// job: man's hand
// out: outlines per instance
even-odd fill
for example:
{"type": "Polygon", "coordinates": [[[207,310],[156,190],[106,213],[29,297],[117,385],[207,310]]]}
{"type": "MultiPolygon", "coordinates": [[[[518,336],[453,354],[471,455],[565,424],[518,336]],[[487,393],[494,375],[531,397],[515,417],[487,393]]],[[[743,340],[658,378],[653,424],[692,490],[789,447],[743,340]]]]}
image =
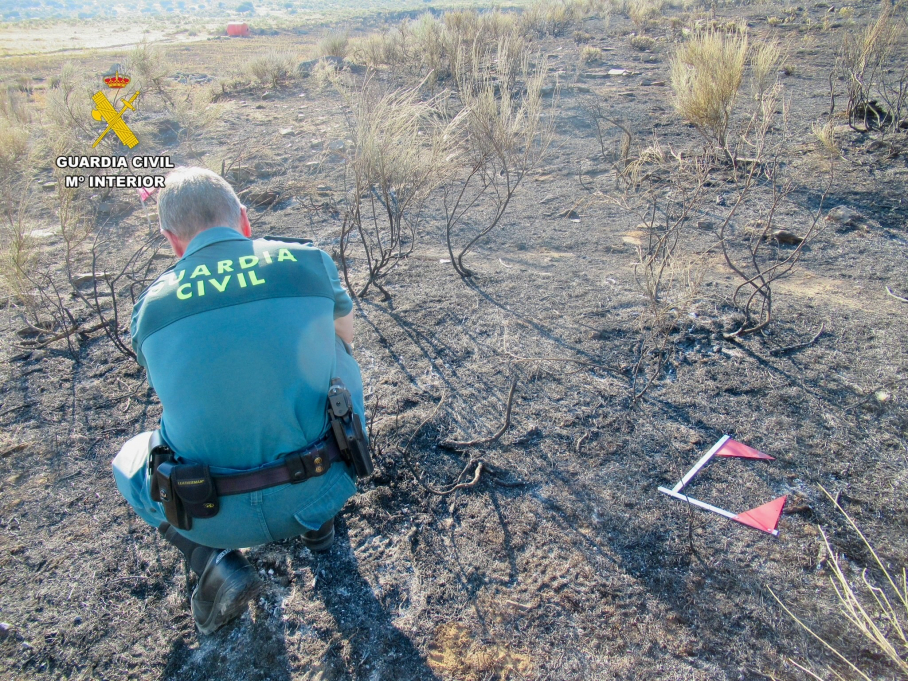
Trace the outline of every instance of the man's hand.
{"type": "Polygon", "coordinates": [[[352,347],[354,338],[353,315],[353,310],[345,316],[334,320],[335,330],[336,334],[345,342],[352,347]]]}

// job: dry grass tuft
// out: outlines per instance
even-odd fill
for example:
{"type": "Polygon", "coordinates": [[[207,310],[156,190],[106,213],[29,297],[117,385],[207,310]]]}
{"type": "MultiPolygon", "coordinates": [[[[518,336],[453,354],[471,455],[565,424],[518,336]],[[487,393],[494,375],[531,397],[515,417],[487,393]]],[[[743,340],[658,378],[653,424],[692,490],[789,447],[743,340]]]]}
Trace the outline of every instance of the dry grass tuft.
{"type": "Polygon", "coordinates": [[[288,50],[272,49],[249,62],[248,70],[251,75],[262,83],[276,87],[293,79],[296,72],[297,58],[295,54],[288,50]]]}
{"type": "Polygon", "coordinates": [[[580,51],[579,59],[582,64],[585,63],[596,62],[601,61],[603,54],[602,49],[590,46],[584,46],[580,51]]]}
{"type": "MultiPolygon", "coordinates": [[[[828,667],[819,672],[829,677],[838,679],[859,678],[869,681],[880,677],[877,668],[871,669],[867,660],[880,660],[901,678],[908,678],[908,574],[904,567],[899,571],[884,563],[868,540],[849,515],[826,489],[821,488],[828,498],[842,514],[872,557],[875,567],[862,569],[859,576],[844,567],[822,528],[820,528],[832,574],[829,580],[838,600],[842,618],[841,627],[857,638],[850,641],[864,641],[873,651],[871,655],[859,657],[836,648],[790,611],[770,588],[772,595],[788,615],[836,657],[848,670],[844,675],[828,667]]],[[[822,678],[808,667],[792,660],[794,664],[814,678],[822,678]]]]}
{"type": "Polygon", "coordinates": [[[626,7],[627,15],[636,26],[643,27],[648,23],[661,15],[664,9],[666,4],[665,0],[628,0],[626,7]]]}
{"type": "Polygon", "coordinates": [[[835,124],[833,119],[829,119],[824,124],[816,123],[811,124],[811,131],[820,143],[821,147],[825,154],[832,158],[840,156],[841,152],[835,134],[835,124]]]}
{"type": "Polygon", "coordinates": [[[657,42],[651,37],[643,35],[636,35],[631,38],[630,41],[631,46],[638,50],[643,51],[653,50],[657,42]]]}
{"type": "Polygon", "coordinates": [[[671,61],[671,83],[674,93],[674,102],[676,110],[695,127],[708,142],[722,149],[726,149],[728,129],[733,109],[743,77],[748,45],[747,34],[741,31],[726,33],[712,30],[695,33],[691,39],[680,47],[671,61]]]}
{"type": "Polygon", "coordinates": [[[784,56],[781,46],[775,41],[760,42],[752,51],[750,59],[754,96],[756,100],[761,100],[763,95],[775,80],[784,56]]]}
{"type": "Polygon", "coordinates": [[[343,59],[348,55],[349,40],[346,34],[335,32],[330,32],[320,40],[317,46],[317,57],[331,56],[343,59]]]}

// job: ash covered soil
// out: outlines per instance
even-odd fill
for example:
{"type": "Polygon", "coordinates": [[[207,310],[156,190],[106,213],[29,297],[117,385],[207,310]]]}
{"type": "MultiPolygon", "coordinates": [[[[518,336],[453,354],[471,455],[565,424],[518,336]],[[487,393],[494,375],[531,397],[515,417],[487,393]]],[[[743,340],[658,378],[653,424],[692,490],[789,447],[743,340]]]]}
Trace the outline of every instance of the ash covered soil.
{"type": "MultiPolygon", "coordinates": [[[[633,274],[645,211],[616,199],[612,160],[603,155],[588,109],[597,100],[631,129],[639,146],[655,133],[666,147],[696,154],[698,137],[673,111],[667,84],[673,29],[652,29],[654,49],[642,53],[629,45],[631,22],[617,17],[583,24],[604,61],[577,67],[579,46],[569,37],[538,40],[561,84],[554,143],[544,166],[525,181],[503,223],[466,259],[476,276],[462,281],[446,261],[441,214],[432,214],[414,252],[384,280],[392,300],[369,294],[356,301],[356,356],[363,371],[377,470],[340,514],[336,544],[328,554],[314,555],[294,540],[248,550],[268,587],[242,618],[210,636],[198,636],[188,609],[186,579],[179,555],[138,519],[116,491],[108,463],[131,434],[154,428],[162,410],[141,369],[98,331],[39,349],[22,349],[20,310],[9,301],[3,314],[0,475],[0,618],[9,625],[0,635],[0,674],[7,679],[727,679],[804,678],[788,660],[830,662],[829,654],[780,610],[769,589],[817,631],[885,679],[879,657],[841,624],[820,526],[851,577],[874,565],[870,555],[819,487],[829,489],[893,568],[907,556],[906,304],[886,292],[908,295],[908,148],[904,133],[885,145],[840,125],[842,159],[821,211],[846,206],[865,216],[859,227],[827,221],[792,275],[776,284],[774,321],[766,334],[725,340],[741,319],[729,302],[736,280],[715,251],[707,213],[689,239],[706,264],[696,301],[669,333],[664,367],[645,341],[647,300],[633,274]],[[730,460],[712,464],[689,487],[692,495],[738,512],[789,495],[777,539],[661,496],[724,433],[775,457],[771,463],[730,460]],[[445,443],[486,438],[501,428],[513,381],[512,421],[500,439],[466,448],[445,443]],[[471,482],[481,461],[477,483],[440,496],[456,482],[471,482]]],[[[249,195],[277,195],[252,210],[254,233],[306,236],[337,256],[343,176],[341,155],[322,152],[347,139],[342,98],[303,79],[287,88],[237,90],[221,99],[222,116],[192,144],[149,119],[147,153],[171,154],[177,164],[219,163],[243,151],[232,180],[249,195]]],[[[794,145],[786,164],[797,187],[777,226],[803,234],[824,190],[811,124],[829,112],[828,77],[844,25],[817,29],[828,8],[820,2],[780,27],[766,24],[778,8],[749,6],[721,16],[749,21],[753,36],[775,35],[787,43],[795,69],[783,78],[794,145]]],[[[124,191],[129,206],[107,213],[106,263],[120,263],[157,229],[155,209],[124,191]]],[[[170,55],[201,72],[212,45],[181,47],[170,55]]],[[[41,259],[52,264],[62,251],[61,238],[51,230],[41,241],[41,259]]],[[[858,4],[853,19],[863,27],[876,9],[858,4]]],[[[721,217],[723,187],[715,186],[708,202],[721,217]]],[[[104,72],[108,58],[88,57],[83,66],[104,72]]],[[[605,151],[619,144],[618,130],[608,130],[605,151]]],[[[120,322],[128,324],[128,298],[123,294],[120,322]]],[[[151,261],[158,272],[171,262],[160,256],[151,261]]]]}

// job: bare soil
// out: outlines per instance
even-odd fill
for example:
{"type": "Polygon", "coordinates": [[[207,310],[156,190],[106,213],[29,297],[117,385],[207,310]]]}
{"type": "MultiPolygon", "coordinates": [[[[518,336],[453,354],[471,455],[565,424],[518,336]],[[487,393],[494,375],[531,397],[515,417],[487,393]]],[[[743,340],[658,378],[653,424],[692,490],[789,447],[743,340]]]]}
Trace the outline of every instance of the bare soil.
{"type": "MultiPolygon", "coordinates": [[[[186,605],[187,589],[179,555],[136,517],[116,491],[108,464],[129,435],[155,427],[161,409],[141,370],[98,333],[38,350],[18,349],[21,316],[12,302],[3,313],[0,424],[0,621],[0,675],[10,679],[732,679],[805,678],[787,659],[831,662],[827,652],[783,613],[768,590],[878,678],[894,678],[876,654],[842,624],[818,527],[826,532],[852,577],[873,566],[872,559],[819,488],[835,494],[888,564],[904,566],[907,547],[906,305],[886,292],[908,295],[908,150],[904,135],[880,149],[871,135],[841,130],[843,157],[822,211],[848,205],[868,218],[861,229],[827,224],[792,275],[776,286],[775,319],[767,334],[724,340],[740,317],[728,302],[736,282],[719,257],[711,255],[696,303],[670,337],[668,361],[640,400],[632,400],[634,366],[655,367],[653,357],[640,357],[645,299],[633,276],[642,213],[620,206],[586,107],[598,97],[644,141],[655,131],[664,145],[696,154],[697,135],[674,114],[667,85],[672,28],[650,29],[658,40],[653,52],[639,52],[628,44],[632,24],[618,17],[584,25],[607,61],[577,68],[578,45],[568,37],[540,40],[562,84],[554,149],[542,170],[525,182],[503,224],[467,259],[476,276],[463,282],[447,263],[439,214],[433,215],[415,251],[385,280],[391,301],[369,296],[356,301],[356,352],[366,386],[378,470],[340,515],[337,544],[318,557],[293,540],[248,550],[268,589],[241,619],[211,636],[198,636],[186,605]],[[777,539],[661,496],[724,433],[776,457],[771,463],[730,460],[713,463],[692,483],[691,494],[737,512],[789,495],[777,539]],[[513,379],[517,380],[510,428],[496,442],[458,449],[444,442],[480,438],[499,430],[513,379]],[[484,462],[477,484],[444,496],[429,492],[450,486],[472,458],[484,462]],[[823,326],[817,341],[798,350],[778,351],[809,340],[823,326]],[[616,67],[630,71],[623,77],[606,77],[616,67]]],[[[192,147],[149,126],[145,153],[171,153],[176,163],[219,163],[233,149],[245,149],[254,178],[237,188],[278,192],[276,202],[253,210],[255,232],[310,237],[330,253],[338,251],[342,157],[322,152],[327,143],[346,140],[341,98],[305,80],[284,89],[238,91],[221,100],[223,115],[192,147]]],[[[829,110],[828,79],[843,26],[817,29],[828,9],[820,2],[791,22],[771,29],[765,21],[780,8],[750,5],[720,17],[748,20],[754,35],[776,35],[787,43],[795,69],[784,81],[796,151],[786,163],[799,186],[778,227],[803,233],[822,192],[820,160],[809,126],[829,110]]],[[[123,189],[131,209],[110,223],[109,262],[125,259],[156,227],[154,211],[123,189]]],[[[209,74],[211,45],[186,45],[176,52],[184,70],[209,74]]],[[[60,255],[61,241],[53,232],[40,243],[48,263],[60,255]]],[[[689,248],[706,254],[715,238],[706,226],[689,248]]],[[[854,20],[863,26],[875,12],[873,3],[857,5],[854,20]]]]}

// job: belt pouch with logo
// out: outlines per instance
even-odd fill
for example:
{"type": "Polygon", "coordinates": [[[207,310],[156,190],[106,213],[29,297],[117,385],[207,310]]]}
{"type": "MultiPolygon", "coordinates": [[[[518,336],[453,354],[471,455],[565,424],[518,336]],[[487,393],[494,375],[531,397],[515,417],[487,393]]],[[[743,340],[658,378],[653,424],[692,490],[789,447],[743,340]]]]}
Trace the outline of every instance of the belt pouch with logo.
{"type": "Polygon", "coordinates": [[[156,488],[168,522],[177,529],[188,530],[192,529],[192,518],[188,515],[180,498],[175,492],[176,487],[175,480],[175,472],[180,466],[171,461],[167,461],[159,464],[156,468],[154,474],[156,488]]]}
{"type": "Polygon", "coordinates": [[[196,518],[209,518],[215,516],[219,511],[219,505],[217,493],[208,466],[204,464],[185,464],[174,468],[171,477],[172,485],[189,515],[196,518]]]}

